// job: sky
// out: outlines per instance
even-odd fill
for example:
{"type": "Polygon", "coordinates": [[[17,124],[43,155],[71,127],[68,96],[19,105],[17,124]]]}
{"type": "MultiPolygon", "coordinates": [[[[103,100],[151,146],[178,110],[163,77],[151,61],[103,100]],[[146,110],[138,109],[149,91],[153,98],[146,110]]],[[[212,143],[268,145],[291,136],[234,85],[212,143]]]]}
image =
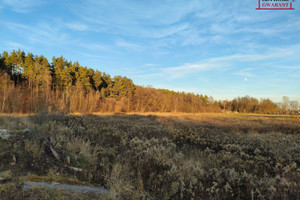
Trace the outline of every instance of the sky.
{"type": "Polygon", "coordinates": [[[257,0],[234,0],[228,1],[218,0],[80,0],[0,0],[0,52],[20,49],[38,55],[43,55],[51,61],[53,56],[57,57],[62,56],[69,61],[78,61],[81,65],[114,75],[126,76],[134,81],[136,85],[149,86],[212,96],[216,100],[230,100],[236,97],[248,95],[259,99],[268,98],[276,102],[282,101],[282,96],[287,96],[292,100],[300,100],[300,0],[293,3],[295,10],[275,11],[255,10],[258,6],[257,0]]]}

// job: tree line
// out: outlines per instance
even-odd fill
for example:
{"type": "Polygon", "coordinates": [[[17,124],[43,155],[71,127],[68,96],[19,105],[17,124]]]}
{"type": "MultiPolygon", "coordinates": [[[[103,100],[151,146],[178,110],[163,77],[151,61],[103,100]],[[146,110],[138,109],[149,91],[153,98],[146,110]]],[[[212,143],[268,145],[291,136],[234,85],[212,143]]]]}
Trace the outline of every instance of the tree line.
{"type": "Polygon", "coordinates": [[[14,50],[9,53],[5,51],[0,55],[0,113],[34,113],[41,110],[50,111],[77,112],[83,113],[102,112],[186,112],[190,113],[201,112],[234,112],[275,114],[290,113],[299,109],[299,103],[295,101],[290,102],[289,99],[284,99],[283,103],[277,104],[268,99],[264,99],[260,100],[247,96],[241,98],[239,97],[231,101],[215,101],[213,98],[206,95],[172,91],[164,89],[157,89],[150,87],[144,87],[135,85],[131,79],[123,76],[116,76],[112,77],[107,73],[81,66],[78,62],[68,61],[63,57],[53,57],[51,63],[43,56],[34,55],[20,50],[14,50]]]}

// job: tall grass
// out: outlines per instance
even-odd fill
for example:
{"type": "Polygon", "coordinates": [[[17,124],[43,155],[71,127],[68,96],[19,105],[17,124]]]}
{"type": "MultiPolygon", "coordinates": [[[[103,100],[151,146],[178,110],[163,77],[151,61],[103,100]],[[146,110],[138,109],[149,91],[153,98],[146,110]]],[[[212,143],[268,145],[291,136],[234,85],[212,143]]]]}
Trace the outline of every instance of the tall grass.
{"type": "MultiPolygon", "coordinates": [[[[299,185],[300,175],[299,171],[300,159],[300,124],[295,118],[273,118],[257,116],[209,115],[190,114],[166,116],[148,115],[150,116],[134,115],[77,116],[45,114],[41,116],[11,117],[0,117],[0,126],[5,128],[18,129],[30,128],[35,136],[25,137],[25,149],[20,150],[18,145],[12,145],[11,154],[17,154],[17,163],[14,169],[14,173],[26,175],[27,172],[47,176],[49,170],[67,178],[73,178],[96,185],[100,185],[116,192],[124,199],[299,199],[299,185]],[[43,143],[39,142],[39,138],[49,138],[62,159],[58,161],[48,153],[43,151],[43,143]],[[75,172],[65,167],[68,155],[71,161],[70,165],[84,170],[81,172],[75,172]]],[[[6,160],[0,160],[2,167],[7,167],[6,160]]],[[[5,141],[0,141],[0,145],[5,145],[5,141]]],[[[5,197],[6,193],[1,193],[0,197],[5,197]]]]}

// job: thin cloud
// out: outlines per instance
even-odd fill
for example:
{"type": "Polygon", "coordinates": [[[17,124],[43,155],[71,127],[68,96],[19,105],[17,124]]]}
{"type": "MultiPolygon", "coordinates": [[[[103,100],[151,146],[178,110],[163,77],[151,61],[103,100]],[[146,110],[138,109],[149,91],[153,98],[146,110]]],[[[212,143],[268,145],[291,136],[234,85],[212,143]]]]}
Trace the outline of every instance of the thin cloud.
{"type": "Polygon", "coordinates": [[[154,46],[161,42],[162,46],[171,48],[176,45],[184,47],[189,46],[197,46],[205,44],[236,44],[242,41],[249,42],[258,39],[262,37],[278,35],[283,32],[293,31],[292,27],[299,27],[299,20],[296,18],[287,22],[283,21],[271,24],[270,22],[274,17],[283,15],[278,13],[266,12],[262,18],[255,9],[251,10],[245,8],[245,4],[255,8],[256,4],[249,0],[241,2],[237,1],[231,4],[222,1],[216,2],[206,1],[201,3],[195,0],[187,2],[177,1],[167,2],[169,1],[157,2],[124,2],[122,1],[114,2],[87,0],[72,5],[71,8],[75,14],[81,19],[81,23],[85,24],[89,24],[89,31],[93,31],[120,36],[132,36],[138,38],[146,38],[156,40],[154,46]],[[232,6],[235,6],[243,12],[232,12],[232,6]],[[78,5],[83,9],[78,13],[78,5]],[[259,34],[259,37],[256,36],[252,33],[259,34]]]}
{"type": "MultiPolygon", "coordinates": [[[[254,73],[250,72],[254,69],[252,68],[248,68],[240,70],[239,71],[232,74],[244,77],[253,77],[254,75],[254,73]]],[[[247,81],[247,78],[244,78],[245,81],[247,81]]]]}
{"type": "Polygon", "coordinates": [[[18,49],[25,49],[29,48],[25,45],[17,42],[10,41],[8,41],[7,40],[6,45],[8,48],[13,50],[18,49]]]}
{"type": "Polygon", "coordinates": [[[57,27],[51,26],[50,24],[44,23],[40,23],[36,25],[28,26],[30,25],[25,25],[18,23],[8,22],[4,22],[6,23],[3,23],[6,27],[22,37],[23,37],[28,41],[32,43],[37,43],[44,44],[52,46],[53,45],[57,45],[58,43],[63,44],[67,43],[69,41],[68,38],[68,34],[62,31],[57,27]]]}
{"type": "Polygon", "coordinates": [[[108,46],[100,44],[94,44],[82,43],[78,45],[80,46],[90,50],[109,50],[110,48],[108,46]]]}
{"type": "Polygon", "coordinates": [[[82,52],[78,52],[81,54],[87,57],[89,57],[95,59],[101,60],[108,59],[107,57],[103,56],[102,56],[91,54],[86,53],[82,52]]]}
{"type": "Polygon", "coordinates": [[[20,29],[26,29],[26,30],[30,29],[30,26],[18,23],[10,22],[0,22],[2,24],[8,28],[9,29],[10,29],[14,31],[16,31],[20,29]]]}
{"type": "Polygon", "coordinates": [[[300,70],[300,65],[292,66],[294,65],[290,66],[285,65],[281,65],[279,66],[274,66],[275,68],[282,69],[296,70],[300,70]]]}
{"type": "Polygon", "coordinates": [[[181,32],[188,29],[189,28],[188,24],[180,24],[176,25],[172,25],[167,27],[157,27],[149,29],[146,29],[142,31],[142,33],[144,37],[155,38],[163,38],[171,36],[181,32]]]}
{"type": "Polygon", "coordinates": [[[41,23],[42,24],[38,24],[38,26],[32,29],[32,35],[29,35],[28,39],[32,42],[37,43],[43,43],[49,45],[53,45],[53,42],[58,43],[56,42],[64,43],[68,41],[68,33],[64,32],[62,32],[59,28],[55,28],[49,24],[41,23]]]}
{"type": "Polygon", "coordinates": [[[187,15],[198,10],[198,9],[201,4],[195,0],[188,2],[177,1],[167,2],[155,2],[145,1],[141,2],[137,1],[121,1],[115,2],[101,1],[85,0],[73,5],[75,14],[79,15],[84,19],[94,23],[106,25],[108,21],[108,23],[123,25],[137,25],[141,26],[146,25],[163,26],[175,24],[187,15]],[[80,13],[75,8],[78,6],[83,7],[80,13]]]}
{"type": "MultiPolygon", "coordinates": [[[[186,63],[180,66],[172,67],[165,68],[161,70],[162,75],[166,75],[170,79],[176,79],[185,77],[200,71],[219,70],[226,70],[233,67],[237,65],[238,62],[242,62],[250,63],[258,61],[265,61],[272,60],[284,57],[287,57],[287,55],[295,55],[296,50],[298,49],[298,45],[292,46],[286,49],[284,48],[281,49],[277,48],[269,49],[267,53],[262,55],[260,54],[236,54],[225,56],[218,57],[214,57],[199,62],[193,63],[186,63]]],[[[243,69],[233,74],[248,77],[254,76],[254,73],[249,72],[254,69],[252,68],[243,69]]]]}
{"type": "Polygon", "coordinates": [[[11,8],[14,11],[20,13],[27,13],[32,11],[38,7],[46,4],[46,1],[44,0],[21,0],[23,1],[15,0],[1,0],[2,4],[7,6],[11,8]]]}
{"type": "Polygon", "coordinates": [[[191,13],[195,12],[199,7],[199,3],[196,1],[192,1],[188,3],[184,2],[164,2],[163,4],[160,2],[154,3],[156,2],[127,2],[119,1],[118,3],[114,3],[102,1],[82,1],[82,2],[73,6],[74,14],[81,18],[82,21],[89,24],[93,27],[93,31],[116,34],[119,35],[127,35],[148,38],[161,38],[168,37],[185,30],[189,27],[187,23],[180,23],[182,19],[191,13]],[[82,9],[79,13],[76,8],[79,4],[82,9]]]}
{"type": "Polygon", "coordinates": [[[157,64],[148,63],[142,66],[143,67],[154,67],[159,65],[157,64]]]}
{"type": "Polygon", "coordinates": [[[74,22],[72,23],[65,23],[66,26],[70,29],[77,31],[84,31],[89,30],[88,25],[78,22],[74,22]]]}
{"type": "MultiPolygon", "coordinates": [[[[185,77],[191,74],[196,73],[200,71],[204,71],[211,70],[216,68],[221,67],[221,66],[215,63],[211,63],[207,62],[209,63],[187,63],[180,66],[172,67],[170,67],[162,69],[162,74],[167,75],[166,77],[169,79],[176,79],[185,77]]],[[[223,68],[226,65],[222,65],[223,68]]]]}
{"type": "Polygon", "coordinates": [[[116,39],[115,45],[116,43],[116,46],[124,48],[131,50],[139,51],[143,49],[143,47],[137,44],[128,42],[124,40],[119,40],[121,39],[117,40],[116,39]]]}

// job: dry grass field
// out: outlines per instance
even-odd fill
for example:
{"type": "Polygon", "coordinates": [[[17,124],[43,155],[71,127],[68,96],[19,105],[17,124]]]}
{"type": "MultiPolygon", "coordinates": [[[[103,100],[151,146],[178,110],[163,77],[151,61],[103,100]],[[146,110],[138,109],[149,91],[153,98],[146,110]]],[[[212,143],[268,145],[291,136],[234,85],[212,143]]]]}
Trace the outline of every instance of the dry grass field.
{"type": "Polygon", "coordinates": [[[0,116],[0,129],[7,129],[8,138],[0,137],[0,199],[244,199],[299,199],[300,161],[300,123],[298,118],[291,116],[227,114],[140,113],[122,114],[97,114],[84,116],[42,113],[38,115],[16,116],[0,116]],[[47,188],[37,188],[27,191],[23,186],[25,181],[58,182],[63,184],[105,187],[112,194],[72,193],[63,190],[47,188]]]}

